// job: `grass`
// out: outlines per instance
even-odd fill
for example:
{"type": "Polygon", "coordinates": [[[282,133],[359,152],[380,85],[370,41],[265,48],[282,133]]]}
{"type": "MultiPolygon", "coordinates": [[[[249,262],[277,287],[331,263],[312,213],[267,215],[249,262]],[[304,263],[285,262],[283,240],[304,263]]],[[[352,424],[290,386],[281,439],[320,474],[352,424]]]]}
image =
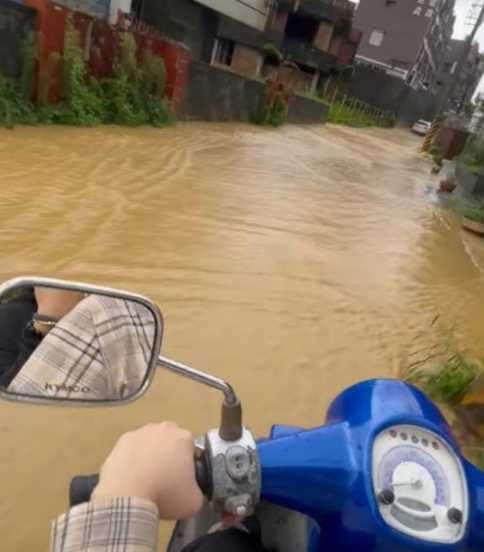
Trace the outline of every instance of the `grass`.
{"type": "Polygon", "coordinates": [[[414,372],[408,377],[408,381],[422,388],[433,400],[455,405],[463,398],[480,372],[479,366],[475,363],[469,360],[462,353],[456,353],[441,363],[438,369],[430,373],[423,369],[414,372]]]}
{"type": "Polygon", "coordinates": [[[462,216],[471,220],[479,223],[484,224],[484,209],[479,208],[475,207],[476,208],[472,208],[468,207],[470,208],[464,208],[459,211],[462,216]]]}
{"type": "Polygon", "coordinates": [[[387,115],[368,112],[364,109],[358,108],[352,108],[344,102],[335,102],[330,106],[329,121],[330,123],[345,125],[359,128],[376,126],[379,127],[389,128],[393,127],[395,122],[393,118],[387,115]]]}

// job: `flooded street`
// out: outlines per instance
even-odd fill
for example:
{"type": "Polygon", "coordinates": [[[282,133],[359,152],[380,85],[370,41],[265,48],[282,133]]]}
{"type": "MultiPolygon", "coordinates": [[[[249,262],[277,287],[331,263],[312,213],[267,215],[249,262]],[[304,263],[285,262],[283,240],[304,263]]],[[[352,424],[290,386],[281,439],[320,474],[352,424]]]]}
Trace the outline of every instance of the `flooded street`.
{"type": "MultiPolygon", "coordinates": [[[[431,181],[429,164],[417,155],[419,140],[405,130],[353,129],[338,127],[289,127],[276,131],[241,125],[182,124],[170,129],[121,129],[25,128],[0,132],[0,221],[1,280],[22,274],[54,276],[125,288],[147,295],[159,304],[165,318],[164,354],[230,380],[242,396],[247,423],[261,435],[275,422],[311,426],[322,422],[326,406],[337,393],[358,380],[380,376],[395,376],[405,367],[414,336],[427,329],[438,314],[443,326],[454,327],[458,345],[484,357],[482,330],[484,326],[484,243],[460,230],[455,216],[439,208],[425,188],[431,181]]],[[[144,423],[171,418],[199,434],[218,423],[219,395],[161,371],[151,389],[137,404],[119,409],[58,409],[0,404],[0,473],[2,484],[0,520],[3,551],[46,550],[50,520],[67,507],[68,482],[75,473],[94,473],[119,434],[144,423]]]]}

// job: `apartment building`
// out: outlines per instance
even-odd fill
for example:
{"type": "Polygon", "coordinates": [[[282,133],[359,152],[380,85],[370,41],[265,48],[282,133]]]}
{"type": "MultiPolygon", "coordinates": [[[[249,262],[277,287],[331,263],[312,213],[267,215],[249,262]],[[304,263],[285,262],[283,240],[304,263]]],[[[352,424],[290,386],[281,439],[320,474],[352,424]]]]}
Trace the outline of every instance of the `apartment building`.
{"type": "Polygon", "coordinates": [[[355,4],[346,0],[135,0],[134,9],[141,20],[151,25],[168,37],[181,41],[191,48],[193,59],[209,63],[249,77],[259,76],[264,73],[265,48],[268,44],[279,50],[287,61],[291,62],[298,75],[293,84],[298,88],[315,88],[321,76],[326,75],[340,67],[351,64],[357,49],[360,34],[352,27],[355,4]]]}
{"type": "Polygon", "coordinates": [[[444,57],[441,63],[437,74],[436,83],[439,88],[441,97],[447,102],[443,108],[458,109],[469,103],[477,89],[484,72],[484,57],[479,51],[478,43],[474,42],[460,71],[457,82],[454,86],[451,86],[455,76],[458,66],[462,59],[468,46],[466,40],[460,40],[452,39],[449,44],[444,57]]]}
{"type": "Polygon", "coordinates": [[[356,56],[356,62],[375,67],[404,80],[415,89],[430,89],[434,86],[436,75],[452,33],[455,20],[454,11],[455,0],[361,0],[355,15],[355,27],[362,31],[362,36],[356,56]]]}

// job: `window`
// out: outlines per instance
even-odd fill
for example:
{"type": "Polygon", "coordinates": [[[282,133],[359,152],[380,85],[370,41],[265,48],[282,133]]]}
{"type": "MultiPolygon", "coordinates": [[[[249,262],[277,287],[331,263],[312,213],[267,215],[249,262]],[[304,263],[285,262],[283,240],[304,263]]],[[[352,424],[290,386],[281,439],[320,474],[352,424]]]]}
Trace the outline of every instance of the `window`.
{"type": "Polygon", "coordinates": [[[373,29],[373,30],[370,35],[369,40],[369,44],[373,46],[378,47],[382,45],[384,39],[385,33],[384,31],[377,29],[373,29]]]}
{"type": "Polygon", "coordinates": [[[233,40],[228,40],[224,38],[220,38],[215,41],[215,45],[213,50],[213,54],[212,63],[219,63],[222,65],[230,65],[232,62],[232,58],[234,54],[234,49],[235,45],[233,40]]]}
{"type": "Polygon", "coordinates": [[[432,17],[433,11],[432,9],[427,9],[425,13],[425,17],[429,18],[432,17]]]}
{"type": "Polygon", "coordinates": [[[419,16],[420,16],[422,12],[422,8],[420,7],[416,7],[413,12],[414,15],[419,16]]]}
{"type": "Polygon", "coordinates": [[[222,39],[218,39],[215,43],[212,62],[221,64],[229,66],[231,65],[234,51],[234,43],[232,40],[222,39]]]}

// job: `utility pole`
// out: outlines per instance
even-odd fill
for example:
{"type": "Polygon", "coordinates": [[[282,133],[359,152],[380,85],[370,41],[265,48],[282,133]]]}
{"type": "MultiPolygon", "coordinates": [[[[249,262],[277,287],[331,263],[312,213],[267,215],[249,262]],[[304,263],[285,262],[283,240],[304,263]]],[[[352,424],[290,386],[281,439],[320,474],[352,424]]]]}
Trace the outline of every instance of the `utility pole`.
{"type": "MultiPolygon", "coordinates": [[[[449,99],[451,99],[458,82],[461,73],[468,59],[476,34],[480,27],[484,19],[484,2],[480,8],[479,14],[476,20],[471,33],[467,38],[461,55],[458,62],[452,79],[439,109],[439,116],[444,111],[447,106],[449,99]]],[[[459,112],[462,106],[463,98],[462,98],[458,106],[457,111],[459,112]]]]}

